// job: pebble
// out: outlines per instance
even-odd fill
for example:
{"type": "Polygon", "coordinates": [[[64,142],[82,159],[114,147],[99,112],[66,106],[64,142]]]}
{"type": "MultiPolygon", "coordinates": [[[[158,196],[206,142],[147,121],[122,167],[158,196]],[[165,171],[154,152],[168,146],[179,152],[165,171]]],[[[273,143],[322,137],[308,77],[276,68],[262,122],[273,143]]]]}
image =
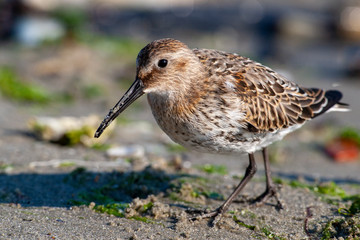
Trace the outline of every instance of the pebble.
{"type": "Polygon", "coordinates": [[[115,147],[111,148],[106,151],[106,155],[111,158],[143,158],[145,155],[145,150],[143,146],[139,145],[126,145],[128,146],[123,146],[115,147]]]}

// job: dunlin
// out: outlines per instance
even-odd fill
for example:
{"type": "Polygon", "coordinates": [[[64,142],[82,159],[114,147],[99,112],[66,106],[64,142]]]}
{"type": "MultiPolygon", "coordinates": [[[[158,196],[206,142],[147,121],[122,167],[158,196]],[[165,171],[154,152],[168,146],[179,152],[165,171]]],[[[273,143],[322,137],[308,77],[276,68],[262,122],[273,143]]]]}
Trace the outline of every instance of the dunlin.
{"type": "Polygon", "coordinates": [[[314,88],[303,88],[288,80],[271,69],[247,58],[238,55],[215,50],[203,49],[190,49],[182,42],[172,39],[162,39],[151,42],[139,52],[136,61],[137,68],[135,81],[116,105],[112,108],[95,133],[95,137],[99,137],[106,127],[126,108],[139,97],[146,93],[153,114],[160,128],[174,141],[192,150],[224,154],[249,153],[249,164],[246,170],[245,175],[234,191],[220,207],[210,213],[203,213],[200,217],[211,217],[220,216],[227,210],[234,199],[253,176],[257,170],[253,152],[262,150],[266,176],[266,191],[255,200],[262,202],[272,196],[276,198],[278,207],[282,207],[277,197],[276,190],[270,176],[269,160],[266,147],[272,143],[281,139],[287,134],[299,128],[306,122],[326,112],[333,111],[347,111],[347,105],[339,102],[342,97],[341,92],[334,90],[326,91],[314,88]]]}

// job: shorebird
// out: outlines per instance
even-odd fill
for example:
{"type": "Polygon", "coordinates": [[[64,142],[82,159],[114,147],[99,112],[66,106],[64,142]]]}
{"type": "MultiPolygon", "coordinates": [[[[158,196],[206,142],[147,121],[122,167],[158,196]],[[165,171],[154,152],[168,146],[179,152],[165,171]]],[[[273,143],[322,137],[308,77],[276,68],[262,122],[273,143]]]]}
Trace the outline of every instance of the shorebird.
{"type": "Polygon", "coordinates": [[[136,60],[136,76],[134,82],[116,105],[112,108],[95,133],[95,137],[99,137],[106,127],[124,110],[139,97],[146,93],[153,114],[160,128],[174,141],[192,150],[223,154],[229,154],[248,153],[249,163],[243,178],[234,191],[221,206],[214,211],[202,214],[200,218],[220,218],[240,192],[254,175],[257,169],[254,156],[254,152],[262,150],[266,176],[266,191],[255,200],[263,203],[270,197],[275,197],[277,201],[277,206],[281,208],[281,204],[277,196],[275,187],[271,178],[267,146],[276,141],[280,140],[287,134],[299,128],[306,122],[326,112],[348,110],[347,104],[339,102],[342,97],[341,91],[333,90],[326,91],[315,88],[304,88],[288,80],[270,68],[248,58],[234,54],[216,50],[204,49],[191,49],[183,43],[174,39],[167,38],[154,41],[145,46],[139,53],[136,60]]]}

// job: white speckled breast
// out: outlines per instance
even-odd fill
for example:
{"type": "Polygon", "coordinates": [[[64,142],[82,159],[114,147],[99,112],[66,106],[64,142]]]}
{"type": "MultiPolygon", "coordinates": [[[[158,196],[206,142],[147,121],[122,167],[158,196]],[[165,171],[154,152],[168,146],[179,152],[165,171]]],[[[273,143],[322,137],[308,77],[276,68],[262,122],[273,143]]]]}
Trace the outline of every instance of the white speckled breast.
{"type": "Polygon", "coordinates": [[[167,97],[158,94],[150,93],[148,96],[148,100],[155,118],[158,124],[165,133],[174,141],[189,149],[197,151],[227,154],[236,153],[251,153],[261,149],[276,141],[280,140],[288,133],[300,127],[299,125],[272,132],[260,133],[254,133],[247,131],[243,123],[244,114],[241,110],[241,103],[236,103],[228,104],[229,107],[219,107],[216,98],[207,98],[207,104],[200,102],[197,106],[197,110],[186,118],[180,118],[172,111],[167,97]],[[216,106],[216,109],[213,109],[209,106],[216,106]],[[236,109],[229,106],[238,106],[236,109]]]}

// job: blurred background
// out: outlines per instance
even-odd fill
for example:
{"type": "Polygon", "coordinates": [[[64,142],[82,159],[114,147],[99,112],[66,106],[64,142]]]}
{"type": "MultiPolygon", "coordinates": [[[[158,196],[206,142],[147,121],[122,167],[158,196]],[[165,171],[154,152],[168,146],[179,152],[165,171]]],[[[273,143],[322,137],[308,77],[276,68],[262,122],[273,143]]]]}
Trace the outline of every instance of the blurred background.
{"type": "MultiPolygon", "coordinates": [[[[77,117],[95,114],[99,115],[96,125],[129,87],[135,76],[135,61],[138,51],[152,40],[167,37],[179,39],[193,48],[211,48],[236,53],[249,57],[270,67],[303,86],[340,89],[344,94],[343,101],[349,103],[354,111],[344,114],[329,114],[306,127],[316,136],[302,135],[305,142],[312,138],[326,135],[312,130],[327,125],[337,134],[350,135],[357,141],[355,159],[358,158],[360,115],[359,95],[360,83],[360,0],[305,0],[295,1],[277,0],[267,1],[259,0],[227,1],[183,0],[131,0],[0,0],[0,122],[3,129],[2,136],[8,138],[0,146],[10,156],[13,150],[5,144],[18,144],[16,149],[20,149],[32,139],[33,133],[42,129],[42,119],[28,120],[37,116],[61,117],[67,115],[77,117]],[[22,142],[21,137],[28,139],[22,142]]],[[[125,124],[135,121],[150,122],[151,128],[162,141],[168,141],[157,128],[146,102],[146,98],[141,98],[120,117],[119,124],[125,124]]],[[[121,127],[115,128],[117,133],[110,142],[123,143],[150,142],[154,139],[154,135],[146,135],[145,125],[137,124],[136,130],[143,129],[138,135],[121,127]]],[[[2,163],[12,162],[9,158],[3,156],[2,163]]],[[[42,132],[40,138],[54,141],[51,137],[45,138],[42,132]]],[[[38,155],[32,159],[49,159],[38,155]]],[[[93,128],[87,135],[92,136],[93,128]]]]}
{"type": "MultiPolygon", "coordinates": [[[[86,0],[63,1],[57,0],[0,0],[0,35],[1,47],[0,66],[9,68],[23,80],[50,87],[52,91],[64,91],[70,97],[77,97],[74,88],[64,90],[69,84],[78,86],[83,82],[100,84],[105,89],[108,82],[129,80],[133,78],[136,53],[149,41],[165,37],[172,37],[183,41],[191,47],[219,49],[240,54],[254,59],[272,67],[291,78],[292,74],[301,74],[297,81],[300,85],[304,79],[315,78],[338,84],[348,81],[355,86],[359,87],[360,63],[360,0],[320,0],[315,2],[306,0],[291,2],[280,0],[265,1],[257,0],[231,1],[194,1],[190,0],[180,1],[174,0],[170,1],[160,0],[156,1],[86,0]]],[[[94,88],[93,93],[102,90],[94,88]]]]}
{"type": "MultiPolygon", "coordinates": [[[[273,178],[284,187],[280,195],[289,204],[285,214],[281,212],[274,213],[275,208],[252,208],[249,212],[241,210],[241,219],[248,216],[245,222],[234,220],[243,229],[251,227],[253,221],[274,224],[272,228],[277,231],[288,229],[287,239],[322,238],[303,234],[307,220],[313,217],[311,207],[315,211],[309,232],[321,235],[334,226],[342,237],[355,231],[354,222],[343,224],[334,218],[359,213],[360,156],[360,0],[221,0],[0,0],[0,210],[5,224],[0,225],[0,235],[9,238],[19,238],[39,232],[28,239],[62,238],[67,239],[77,236],[91,236],[86,238],[117,238],[131,235],[130,239],[149,239],[139,234],[148,232],[159,238],[156,228],[162,226],[168,230],[178,229],[180,235],[169,237],[166,231],[163,238],[193,238],[191,232],[208,237],[215,232],[201,225],[184,225],[184,215],[174,219],[173,210],[180,207],[182,212],[188,206],[215,206],[230,193],[244,173],[248,156],[221,156],[190,152],[170,140],[156,124],[145,97],[138,99],[110,125],[99,139],[93,139],[94,132],[104,117],[126,91],[134,79],[137,53],[148,43],[156,39],[167,37],[179,39],[192,48],[208,48],[237,53],[263,63],[302,86],[341,90],[344,96],[342,101],[350,104],[352,112],[323,114],[269,148],[273,178]],[[123,221],[124,225],[91,214],[91,210],[125,217],[124,211],[133,200],[142,210],[140,221],[147,222],[154,200],[141,207],[135,197],[146,198],[152,194],[160,198],[159,202],[174,203],[160,214],[170,212],[165,224],[153,224],[150,231],[134,221],[123,221]],[[76,210],[75,205],[88,205],[82,211],[76,210]],[[309,190],[289,192],[290,187],[309,190]],[[321,231],[320,222],[328,229],[321,231]],[[319,212],[319,208],[326,209],[326,214],[319,212]],[[342,230],[342,225],[353,230],[342,230]],[[300,235],[288,235],[298,231],[300,235]]],[[[264,187],[264,168],[257,153],[259,172],[242,194],[247,199],[260,193],[264,187]]],[[[225,226],[214,230],[222,236],[220,230],[238,234],[223,239],[239,239],[237,228],[225,226]]],[[[278,237],[264,228],[255,226],[270,232],[265,236],[278,237]]]]}
{"type": "MultiPolygon", "coordinates": [[[[198,0],[0,0],[0,203],[0,207],[15,203],[17,209],[23,206],[44,207],[48,206],[63,207],[82,205],[96,206],[100,212],[108,212],[101,207],[113,202],[123,210],[136,197],[145,198],[151,194],[163,196],[171,202],[176,200],[184,188],[192,199],[184,198],[187,203],[201,199],[224,199],[243,176],[248,156],[221,156],[191,152],[172,142],[157,126],[145,97],[138,99],[110,125],[99,139],[94,139],[93,135],[103,118],[134,81],[137,53],[148,43],[156,39],[167,37],[179,39],[192,48],[208,48],[237,53],[263,63],[302,86],[341,90],[344,96],[342,101],[350,104],[352,111],[345,113],[329,113],[315,119],[269,148],[273,177],[280,183],[296,181],[294,185],[316,190],[322,183],[330,182],[330,196],[340,196],[339,201],[353,199],[346,194],[359,194],[360,174],[360,6],[360,0],[240,0],[210,1],[198,0]],[[196,183],[197,175],[212,179],[205,188],[202,182],[196,183]],[[191,177],[189,184],[182,179],[187,176],[191,177]]],[[[3,224],[10,236],[24,223],[30,223],[31,227],[21,227],[26,232],[38,222],[42,233],[53,232],[42,227],[49,225],[48,213],[39,215],[46,217],[44,221],[30,221],[27,216],[18,218],[21,223],[14,223],[14,209],[10,205],[9,216],[11,224],[3,224]]],[[[256,197],[263,187],[264,169],[257,152],[259,171],[244,193],[256,197]]],[[[286,221],[300,227],[297,207],[290,207],[296,215],[287,215],[286,221]]],[[[281,194],[289,203],[298,204],[298,194],[281,194]]],[[[80,219],[73,216],[71,225],[77,226],[80,219]]],[[[281,222],[275,221],[274,229],[282,229],[281,222]]],[[[336,209],[340,206],[326,205],[326,209],[336,209]]],[[[55,221],[63,234],[62,222],[55,221]]],[[[67,208],[57,208],[56,211],[65,212],[67,208]]],[[[327,219],[318,213],[319,218],[327,219]]],[[[113,230],[105,232],[116,234],[113,230]]]]}

